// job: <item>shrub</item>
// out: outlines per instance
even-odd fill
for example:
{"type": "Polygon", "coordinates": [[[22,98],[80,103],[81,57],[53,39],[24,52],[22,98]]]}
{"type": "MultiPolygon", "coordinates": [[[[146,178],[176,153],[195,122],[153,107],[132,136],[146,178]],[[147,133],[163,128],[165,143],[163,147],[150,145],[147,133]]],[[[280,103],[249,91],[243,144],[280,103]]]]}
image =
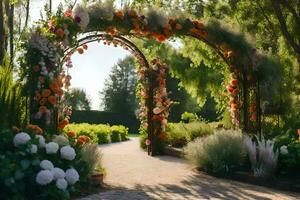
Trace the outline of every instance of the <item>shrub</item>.
{"type": "Polygon", "coordinates": [[[93,124],[83,123],[77,124],[73,123],[68,125],[67,125],[65,129],[63,130],[66,132],[73,131],[78,135],[84,135],[89,136],[94,143],[103,144],[113,142],[117,142],[121,141],[128,140],[128,128],[124,126],[120,125],[111,126],[103,124],[93,124]]]}
{"type": "Polygon", "coordinates": [[[1,145],[0,150],[0,189],[1,199],[21,199],[25,200],[34,199],[44,200],[49,199],[70,199],[70,195],[75,192],[78,186],[85,186],[88,181],[91,168],[87,166],[91,164],[83,159],[81,152],[82,146],[77,144],[73,138],[66,138],[66,136],[60,135],[55,137],[54,142],[46,133],[44,138],[28,131],[22,133],[14,134],[8,130],[0,131],[0,141],[1,145]]]}
{"type": "Polygon", "coordinates": [[[147,149],[146,141],[148,137],[149,136],[145,133],[141,134],[140,135],[140,147],[143,149],[147,149]]]}
{"type": "Polygon", "coordinates": [[[194,164],[199,168],[209,173],[221,175],[232,172],[243,164],[245,160],[245,150],[243,145],[242,134],[240,131],[228,130],[218,130],[214,134],[201,138],[197,138],[195,141],[191,142],[184,148],[184,152],[187,159],[194,164]]]}
{"type": "Polygon", "coordinates": [[[194,121],[196,121],[198,118],[197,114],[193,113],[185,112],[181,115],[181,118],[182,122],[187,123],[194,121]]]}
{"type": "Polygon", "coordinates": [[[193,121],[195,122],[187,123],[169,123],[166,131],[167,133],[168,139],[168,143],[175,147],[181,147],[185,145],[188,142],[195,140],[196,138],[205,136],[209,135],[213,133],[213,129],[210,126],[210,125],[203,122],[197,121],[193,121]]]}
{"type": "Polygon", "coordinates": [[[111,127],[111,131],[112,133],[115,132],[119,133],[120,137],[121,137],[121,141],[125,141],[129,139],[128,136],[128,128],[124,126],[120,125],[115,125],[111,127]]]}

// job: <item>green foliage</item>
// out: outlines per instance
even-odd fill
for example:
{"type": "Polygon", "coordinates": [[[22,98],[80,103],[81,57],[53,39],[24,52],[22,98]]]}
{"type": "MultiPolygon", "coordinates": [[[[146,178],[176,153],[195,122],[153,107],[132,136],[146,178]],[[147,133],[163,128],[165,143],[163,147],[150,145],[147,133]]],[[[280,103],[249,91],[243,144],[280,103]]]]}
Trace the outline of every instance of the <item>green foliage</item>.
{"type": "Polygon", "coordinates": [[[136,83],[137,81],[137,76],[135,70],[135,62],[133,57],[126,57],[125,59],[119,60],[117,64],[113,67],[107,80],[104,88],[102,92],[100,93],[102,97],[102,103],[105,111],[110,111],[119,113],[130,114],[134,114],[137,107],[137,102],[135,94],[136,83]]]}
{"type": "Polygon", "coordinates": [[[172,146],[177,147],[181,147],[185,145],[186,143],[194,140],[199,137],[202,137],[213,134],[213,130],[210,126],[210,125],[204,122],[198,121],[193,121],[195,122],[187,123],[169,123],[167,129],[166,128],[167,138],[167,142],[171,144],[172,146]]]}
{"type": "Polygon", "coordinates": [[[72,109],[75,110],[88,110],[92,109],[90,107],[91,101],[87,96],[86,92],[82,89],[76,88],[74,88],[64,93],[66,99],[64,103],[68,106],[72,106],[72,109]]]}
{"type": "Polygon", "coordinates": [[[108,126],[110,125],[100,124],[95,124],[81,123],[75,124],[77,123],[72,123],[68,125],[67,125],[64,130],[65,132],[74,131],[78,136],[83,135],[89,136],[94,143],[103,144],[109,143],[112,142],[118,142],[128,140],[128,128],[124,126],[120,125],[108,126]]]}
{"type": "Polygon", "coordinates": [[[194,141],[189,143],[184,150],[187,159],[194,164],[200,169],[210,173],[224,176],[234,171],[240,167],[245,161],[246,153],[243,144],[242,134],[240,131],[228,130],[219,130],[213,134],[203,138],[199,138],[194,141]]]}
{"type": "Polygon", "coordinates": [[[299,177],[298,172],[299,172],[300,162],[300,141],[293,141],[287,145],[288,153],[287,155],[280,155],[279,160],[279,165],[280,173],[282,174],[286,174],[299,177]]]}
{"type": "Polygon", "coordinates": [[[197,114],[193,113],[185,112],[181,115],[181,120],[185,123],[190,123],[188,122],[196,121],[198,118],[197,114]]]}
{"type": "Polygon", "coordinates": [[[148,135],[144,133],[145,134],[140,134],[139,138],[140,136],[140,146],[142,149],[146,149],[147,148],[146,141],[148,137],[148,135]]]}
{"type": "MultiPolygon", "coordinates": [[[[88,163],[83,158],[84,153],[81,150],[81,146],[76,145],[74,140],[65,138],[68,141],[69,145],[75,149],[76,155],[73,160],[66,160],[61,157],[60,150],[53,154],[47,154],[45,147],[39,146],[39,141],[35,136],[35,134],[28,132],[31,139],[26,143],[15,146],[13,141],[15,136],[15,134],[8,130],[0,130],[0,144],[1,142],[0,151],[0,163],[1,167],[0,172],[0,193],[2,199],[18,199],[22,200],[37,199],[43,200],[50,199],[70,199],[71,195],[76,193],[77,189],[88,183],[88,176],[93,169],[88,167],[93,163],[88,163]],[[50,183],[44,186],[39,185],[36,181],[36,176],[42,169],[39,164],[44,160],[48,160],[52,162],[54,166],[60,168],[65,171],[68,169],[73,168],[79,173],[79,182],[75,185],[69,185],[65,191],[58,189],[54,180],[50,183]],[[38,146],[36,154],[31,152],[32,145],[36,145],[38,146]]],[[[46,143],[51,142],[51,138],[47,136],[46,143]]],[[[88,151],[94,155],[95,155],[92,151],[88,151]]]]}

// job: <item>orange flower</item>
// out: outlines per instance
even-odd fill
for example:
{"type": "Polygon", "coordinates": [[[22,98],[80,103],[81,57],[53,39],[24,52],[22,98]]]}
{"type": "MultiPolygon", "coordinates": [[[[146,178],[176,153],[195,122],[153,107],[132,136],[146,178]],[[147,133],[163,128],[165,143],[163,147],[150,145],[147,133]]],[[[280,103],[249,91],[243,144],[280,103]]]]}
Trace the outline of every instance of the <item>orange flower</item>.
{"type": "Polygon", "coordinates": [[[83,44],[82,48],[83,46],[83,49],[87,50],[88,49],[88,45],[87,44],[83,44]]]}
{"type": "Polygon", "coordinates": [[[53,105],[55,105],[57,102],[57,98],[54,96],[52,95],[48,97],[48,101],[53,105]]]}
{"type": "Polygon", "coordinates": [[[112,36],[116,35],[117,32],[116,31],[114,27],[109,27],[107,30],[108,34],[112,36]]]}
{"type": "Polygon", "coordinates": [[[67,9],[64,13],[64,16],[67,17],[71,18],[73,14],[72,10],[71,9],[67,9]]]}
{"type": "Polygon", "coordinates": [[[27,127],[27,129],[36,133],[37,134],[42,134],[43,132],[43,131],[38,125],[28,124],[27,127]]]}
{"type": "Polygon", "coordinates": [[[130,15],[128,16],[135,17],[137,16],[137,12],[134,10],[130,10],[128,14],[130,15]]]}
{"type": "Polygon", "coordinates": [[[47,102],[47,98],[41,98],[41,100],[39,102],[40,105],[42,106],[46,104],[47,102]]]}
{"type": "Polygon", "coordinates": [[[63,38],[64,34],[64,32],[62,28],[58,28],[60,29],[57,29],[55,33],[58,38],[63,38]]]}
{"type": "Polygon", "coordinates": [[[59,90],[55,93],[61,97],[63,94],[63,90],[59,88],[59,90]]]}
{"type": "Polygon", "coordinates": [[[182,25],[178,23],[176,23],[175,27],[177,30],[181,30],[182,29],[182,25]]]}
{"type": "Polygon", "coordinates": [[[15,134],[16,133],[20,132],[20,129],[18,127],[14,126],[12,126],[12,130],[15,134]]]}
{"type": "Polygon", "coordinates": [[[70,131],[67,133],[68,137],[72,138],[76,137],[76,133],[74,131],[70,131]]]}
{"type": "Polygon", "coordinates": [[[300,127],[297,131],[297,132],[300,137],[300,127]]]}
{"type": "Polygon", "coordinates": [[[124,18],[124,13],[122,11],[118,11],[114,14],[120,19],[123,20],[124,18]]]}
{"type": "Polygon", "coordinates": [[[46,97],[50,96],[51,92],[52,91],[48,89],[44,89],[42,92],[42,96],[46,98],[46,97]]]}
{"type": "Polygon", "coordinates": [[[39,112],[44,113],[47,111],[47,107],[45,106],[40,106],[39,108],[39,112]]]}
{"type": "Polygon", "coordinates": [[[81,48],[77,48],[77,50],[79,54],[83,54],[84,52],[85,51],[81,48]]]}
{"type": "Polygon", "coordinates": [[[40,66],[39,65],[35,65],[33,68],[33,69],[34,72],[38,72],[40,70],[40,66]]]}
{"type": "Polygon", "coordinates": [[[193,22],[194,26],[198,29],[203,29],[204,27],[203,23],[201,21],[197,20],[193,20],[193,22]]]}
{"type": "Polygon", "coordinates": [[[64,119],[58,123],[58,128],[61,129],[62,129],[70,122],[66,119],[64,119]]]}

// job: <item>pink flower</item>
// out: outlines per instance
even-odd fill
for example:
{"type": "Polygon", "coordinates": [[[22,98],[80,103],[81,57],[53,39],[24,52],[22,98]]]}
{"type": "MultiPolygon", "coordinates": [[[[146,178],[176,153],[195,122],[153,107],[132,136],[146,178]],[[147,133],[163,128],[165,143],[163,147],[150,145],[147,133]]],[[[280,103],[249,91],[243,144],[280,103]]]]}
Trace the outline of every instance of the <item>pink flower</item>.
{"type": "Polygon", "coordinates": [[[148,147],[151,143],[152,142],[148,139],[146,139],[145,143],[148,147]]]}

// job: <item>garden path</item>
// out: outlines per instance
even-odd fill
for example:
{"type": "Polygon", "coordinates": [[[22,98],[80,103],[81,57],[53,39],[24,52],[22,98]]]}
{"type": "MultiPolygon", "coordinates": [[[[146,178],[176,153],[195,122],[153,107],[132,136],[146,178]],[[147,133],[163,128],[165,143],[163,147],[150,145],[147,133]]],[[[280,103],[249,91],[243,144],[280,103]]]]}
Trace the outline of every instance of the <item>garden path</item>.
{"type": "Polygon", "coordinates": [[[249,200],[267,200],[271,199],[278,200],[295,200],[300,198],[300,194],[291,193],[274,190],[268,188],[246,184],[234,181],[221,179],[202,174],[195,171],[182,159],[166,156],[149,157],[146,153],[139,148],[139,143],[138,138],[131,138],[131,141],[100,146],[104,155],[103,160],[104,167],[107,169],[107,175],[105,179],[105,183],[111,186],[111,190],[83,198],[80,200],[144,200],[153,199],[176,200],[222,199],[234,200],[238,199],[249,200]]]}

